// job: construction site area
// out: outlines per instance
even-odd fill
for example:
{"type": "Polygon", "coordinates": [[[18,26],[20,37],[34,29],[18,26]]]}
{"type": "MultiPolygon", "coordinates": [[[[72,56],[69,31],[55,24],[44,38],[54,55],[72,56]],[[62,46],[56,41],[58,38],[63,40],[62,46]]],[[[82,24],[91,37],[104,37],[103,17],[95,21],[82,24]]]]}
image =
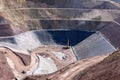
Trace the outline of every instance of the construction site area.
{"type": "Polygon", "coordinates": [[[120,52],[119,47],[120,49],[120,10],[120,0],[0,0],[0,80],[120,80],[120,52]]]}

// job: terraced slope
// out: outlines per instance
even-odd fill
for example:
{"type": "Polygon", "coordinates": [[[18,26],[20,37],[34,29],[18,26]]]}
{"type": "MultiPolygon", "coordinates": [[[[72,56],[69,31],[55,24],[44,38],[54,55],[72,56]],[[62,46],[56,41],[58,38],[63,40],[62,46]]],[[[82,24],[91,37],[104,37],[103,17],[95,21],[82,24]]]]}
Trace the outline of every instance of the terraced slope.
{"type": "Polygon", "coordinates": [[[109,23],[110,22],[112,23],[116,22],[116,18],[118,22],[119,21],[120,15],[120,10],[119,12],[120,7],[119,4],[109,0],[87,0],[61,0],[63,1],[55,0],[50,1],[48,0],[16,0],[2,0],[0,3],[1,4],[0,9],[0,16],[2,17],[0,23],[2,23],[1,26],[7,26],[6,28],[9,29],[8,33],[6,32],[4,28],[3,29],[2,33],[6,35],[0,35],[2,36],[18,34],[29,30],[48,29],[77,29],[84,30],[95,30],[102,26],[100,25],[105,25],[109,23]],[[97,24],[96,22],[97,20],[98,22],[97,24]],[[102,24],[98,24],[100,23],[102,24]],[[102,21],[104,22],[101,22],[102,21]],[[7,25],[6,24],[7,22],[7,25]]]}

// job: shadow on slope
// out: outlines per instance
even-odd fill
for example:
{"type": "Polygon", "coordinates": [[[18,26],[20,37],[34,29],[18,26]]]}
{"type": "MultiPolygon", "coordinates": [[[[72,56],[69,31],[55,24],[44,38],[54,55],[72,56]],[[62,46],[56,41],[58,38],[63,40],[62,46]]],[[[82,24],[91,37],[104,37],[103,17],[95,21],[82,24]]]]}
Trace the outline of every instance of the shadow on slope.
{"type": "Polygon", "coordinates": [[[0,37],[3,36],[12,36],[13,34],[13,29],[12,31],[11,27],[9,23],[9,20],[5,19],[4,17],[0,16],[0,37]]]}
{"type": "Polygon", "coordinates": [[[113,4],[109,1],[102,0],[104,1],[100,0],[26,0],[26,5],[25,3],[26,7],[37,7],[48,8],[52,7],[53,8],[75,8],[88,9],[88,8],[91,9],[119,9],[119,7],[114,4],[113,4]]]}

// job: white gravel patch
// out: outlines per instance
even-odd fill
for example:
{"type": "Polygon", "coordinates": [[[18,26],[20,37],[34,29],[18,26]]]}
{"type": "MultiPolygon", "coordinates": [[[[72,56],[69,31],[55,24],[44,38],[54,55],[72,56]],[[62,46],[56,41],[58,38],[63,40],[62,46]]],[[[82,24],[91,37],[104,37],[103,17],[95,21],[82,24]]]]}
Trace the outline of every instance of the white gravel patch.
{"type": "Polygon", "coordinates": [[[28,75],[34,75],[43,74],[47,74],[52,73],[58,70],[57,69],[57,68],[54,62],[51,58],[43,58],[42,56],[38,55],[37,54],[38,59],[36,64],[32,67],[30,73],[33,73],[28,75]]]}
{"type": "Polygon", "coordinates": [[[67,55],[61,52],[50,51],[57,57],[57,58],[63,61],[67,59],[67,55]]]}

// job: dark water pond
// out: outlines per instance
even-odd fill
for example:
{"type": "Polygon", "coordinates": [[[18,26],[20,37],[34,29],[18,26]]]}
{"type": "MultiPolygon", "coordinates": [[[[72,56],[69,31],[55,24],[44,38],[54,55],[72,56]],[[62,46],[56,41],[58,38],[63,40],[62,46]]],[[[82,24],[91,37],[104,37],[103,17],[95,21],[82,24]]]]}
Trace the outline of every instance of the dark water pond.
{"type": "Polygon", "coordinates": [[[45,36],[41,35],[41,34],[45,33],[43,34],[47,33],[49,34],[51,35],[52,40],[54,40],[57,44],[66,45],[73,46],[82,41],[94,33],[96,32],[92,32],[77,30],[46,30],[48,31],[43,32],[45,31],[40,32],[42,31],[35,32],[38,36],[38,37],[40,40],[40,42],[42,38],[42,42],[44,38],[44,42],[47,41],[45,42],[50,42],[51,39],[45,38],[47,37],[47,34],[46,35],[46,36],[44,35],[45,36]]]}

